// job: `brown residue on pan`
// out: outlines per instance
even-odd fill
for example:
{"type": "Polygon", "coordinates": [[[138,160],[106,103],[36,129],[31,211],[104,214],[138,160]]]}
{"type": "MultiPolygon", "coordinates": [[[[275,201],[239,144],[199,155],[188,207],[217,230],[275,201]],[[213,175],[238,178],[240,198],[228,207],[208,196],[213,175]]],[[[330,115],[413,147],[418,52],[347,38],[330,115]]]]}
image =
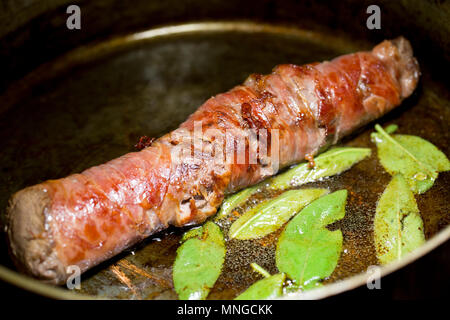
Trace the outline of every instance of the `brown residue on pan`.
{"type": "Polygon", "coordinates": [[[172,288],[173,286],[170,282],[166,280],[155,275],[151,274],[135,265],[124,259],[121,259],[117,264],[122,267],[134,273],[134,274],[142,276],[152,280],[158,284],[160,286],[164,288],[172,288]]]}
{"type": "Polygon", "coordinates": [[[119,280],[124,284],[133,292],[134,296],[138,298],[139,299],[141,298],[136,289],[129,278],[120,270],[118,266],[114,265],[110,267],[110,269],[119,280]]]}

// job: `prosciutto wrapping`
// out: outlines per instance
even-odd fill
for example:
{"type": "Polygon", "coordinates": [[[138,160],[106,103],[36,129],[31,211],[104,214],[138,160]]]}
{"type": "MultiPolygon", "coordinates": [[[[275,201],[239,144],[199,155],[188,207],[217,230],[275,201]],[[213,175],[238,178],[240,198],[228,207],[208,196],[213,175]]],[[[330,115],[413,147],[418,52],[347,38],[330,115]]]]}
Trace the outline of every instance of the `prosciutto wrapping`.
{"type": "Polygon", "coordinates": [[[67,266],[76,265],[84,271],[115,255],[143,239],[171,225],[180,226],[199,223],[215,213],[226,195],[256,183],[285,167],[315,154],[322,148],[335,143],[345,135],[391,110],[412,93],[418,82],[419,68],[408,41],[404,37],[378,44],[372,51],[345,55],[330,61],[299,66],[293,65],[279,65],[268,75],[253,74],[241,85],[209,99],[176,130],[159,138],[142,151],[128,154],[107,163],[61,179],[48,181],[19,191],[11,198],[7,215],[7,231],[12,256],[21,270],[38,278],[56,284],[63,283],[68,276],[67,266]],[[242,149],[236,141],[243,137],[247,139],[242,149]],[[225,161],[218,161],[219,155],[225,155],[225,161]],[[180,156],[180,150],[189,151],[180,156]],[[248,139],[256,135],[257,139],[248,139]]]}

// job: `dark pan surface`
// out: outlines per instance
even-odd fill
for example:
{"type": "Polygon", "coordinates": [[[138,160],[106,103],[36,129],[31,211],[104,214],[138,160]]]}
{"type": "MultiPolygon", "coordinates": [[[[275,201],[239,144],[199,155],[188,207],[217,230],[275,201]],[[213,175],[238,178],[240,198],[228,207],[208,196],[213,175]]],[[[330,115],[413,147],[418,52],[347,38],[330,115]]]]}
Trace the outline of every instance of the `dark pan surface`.
{"type": "MultiPolygon", "coordinates": [[[[276,64],[287,63],[301,64],[329,59],[342,54],[372,47],[369,43],[354,42],[349,39],[292,29],[264,27],[259,25],[233,23],[229,24],[200,24],[190,32],[176,35],[161,31],[157,38],[145,33],[85,49],[38,70],[21,84],[11,100],[15,104],[1,108],[7,110],[0,115],[0,207],[3,213],[10,195],[21,188],[49,179],[62,177],[135,150],[133,146],[141,135],[157,137],[175,128],[210,96],[227,90],[240,83],[252,72],[268,73],[276,64]],[[220,31],[232,27],[238,30],[220,31]]],[[[378,163],[375,149],[369,138],[374,126],[369,126],[345,140],[344,145],[372,147],[372,156],[341,175],[309,186],[321,186],[336,190],[346,188],[349,192],[346,218],[330,227],[342,229],[344,237],[344,248],[338,266],[327,282],[331,282],[363,272],[371,265],[377,264],[373,244],[372,223],[376,202],[389,180],[389,176],[378,163]]],[[[177,299],[171,280],[171,269],[183,230],[172,228],[151,238],[134,248],[82,275],[81,293],[110,298],[155,299],[177,299]]],[[[417,92],[395,111],[379,121],[383,125],[393,123],[399,124],[401,133],[418,135],[432,142],[449,156],[450,99],[445,87],[433,81],[425,65],[421,64],[423,75],[417,92]]],[[[228,241],[226,262],[222,273],[209,297],[213,299],[231,299],[259,278],[248,266],[254,261],[274,273],[274,245],[278,232],[256,241],[228,241]]],[[[424,221],[426,237],[430,238],[450,223],[449,194],[450,173],[441,173],[433,188],[423,195],[416,197],[424,221]]],[[[14,269],[6,254],[2,254],[1,264],[14,269]]],[[[2,253],[8,251],[3,240],[0,249],[2,253]]],[[[226,231],[230,222],[223,225],[226,231]]],[[[261,200],[255,197],[251,202],[261,200]]]]}

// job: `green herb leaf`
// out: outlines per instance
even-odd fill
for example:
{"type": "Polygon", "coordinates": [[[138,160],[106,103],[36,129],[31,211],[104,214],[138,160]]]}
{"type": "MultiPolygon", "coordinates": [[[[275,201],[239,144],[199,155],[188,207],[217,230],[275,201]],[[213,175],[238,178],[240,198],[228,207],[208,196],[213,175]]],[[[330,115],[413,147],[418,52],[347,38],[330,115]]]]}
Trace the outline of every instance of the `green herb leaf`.
{"type": "Polygon", "coordinates": [[[203,227],[201,226],[197,226],[199,227],[195,227],[189,230],[184,233],[180,242],[182,243],[188,240],[189,239],[196,237],[200,237],[203,233],[203,227]]]}
{"type": "Polygon", "coordinates": [[[387,132],[385,133],[391,134],[398,130],[398,125],[394,124],[390,124],[392,125],[388,125],[384,130],[387,132]]]}
{"type": "Polygon", "coordinates": [[[266,184],[269,189],[276,190],[284,190],[293,187],[299,186],[303,184],[316,181],[322,178],[338,174],[349,169],[355,164],[367,157],[371,155],[371,150],[367,148],[338,147],[330,150],[322,154],[315,158],[315,167],[311,169],[308,163],[301,163],[282,173],[266,180],[250,188],[247,188],[226,198],[223,203],[216,217],[215,222],[229,215],[232,210],[238,206],[244,203],[256,192],[266,184]]]}
{"type": "Polygon", "coordinates": [[[304,290],[313,288],[320,284],[319,281],[329,276],[335,268],[338,262],[342,248],[342,244],[343,238],[340,230],[330,231],[325,226],[344,217],[347,194],[347,190],[341,190],[320,198],[309,205],[298,214],[287,224],[278,241],[276,251],[276,265],[280,271],[286,273],[289,278],[295,281],[298,286],[304,290]]]}
{"type": "Polygon", "coordinates": [[[283,193],[279,196],[273,199],[263,202],[246,212],[237,220],[233,223],[229,231],[229,237],[241,240],[260,238],[275,231],[285,223],[300,210],[314,200],[329,192],[325,189],[303,189],[301,190],[291,190],[283,193]]]}
{"type": "Polygon", "coordinates": [[[205,299],[219,276],[224,260],[226,251],[223,236],[219,227],[212,222],[207,222],[202,227],[191,232],[187,240],[177,249],[177,256],[173,268],[173,280],[175,289],[181,300],[194,300],[205,299]],[[201,229],[201,233],[197,232],[201,229]]]}
{"type": "Polygon", "coordinates": [[[374,232],[375,246],[378,258],[383,265],[400,258],[407,253],[410,252],[425,242],[423,223],[413,194],[408,184],[402,175],[399,174],[394,176],[382,195],[377,205],[374,223],[374,232]]]}
{"type": "Polygon", "coordinates": [[[313,169],[309,168],[309,163],[302,163],[270,179],[268,183],[270,189],[283,190],[294,186],[298,186],[306,183],[316,181],[322,178],[338,174],[350,168],[355,164],[367,157],[371,154],[371,150],[367,148],[338,147],[330,150],[320,155],[314,159],[315,165],[313,169]]]}
{"type": "Polygon", "coordinates": [[[245,291],[234,300],[258,300],[273,299],[281,296],[282,292],[282,288],[286,277],[284,273],[273,275],[258,281],[252,285],[245,291]]]}
{"type": "Polygon", "coordinates": [[[258,273],[264,277],[270,277],[270,276],[269,272],[262,267],[260,266],[256,263],[251,263],[252,270],[258,273]]]}
{"type": "Polygon", "coordinates": [[[244,189],[241,191],[229,196],[224,200],[218,213],[216,216],[215,221],[217,221],[227,216],[231,213],[233,209],[246,202],[250,197],[253,194],[258,190],[258,185],[248,188],[244,189]]]}
{"type": "Polygon", "coordinates": [[[390,135],[378,125],[375,125],[377,133],[372,133],[372,140],[376,143],[378,150],[378,155],[380,162],[387,172],[394,175],[399,173],[403,175],[409,184],[413,192],[421,194],[431,188],[440,171],[446,171],[450,170],[450,162],[446,156],[431,143],[417,136],[405,135],[390,135]]]}

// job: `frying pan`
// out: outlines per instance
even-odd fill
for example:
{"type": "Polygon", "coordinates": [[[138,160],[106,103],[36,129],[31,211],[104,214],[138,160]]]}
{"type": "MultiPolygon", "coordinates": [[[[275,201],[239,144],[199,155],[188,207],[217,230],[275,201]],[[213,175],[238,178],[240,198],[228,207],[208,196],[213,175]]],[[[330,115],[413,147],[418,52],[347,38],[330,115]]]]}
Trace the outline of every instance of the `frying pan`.
{"type": "MultiPolygon", "coordinates": [[[[0,0],[0,7],[0,169],[0,215],[2,222],[8,199],[15,191],[47,179],[66,176],[131,151],[141,135],[157,137],[175,128],[207,98],[241,83],[252,72],[268,73],[275,64],[286,63],[300,64],[328,59],[341,54],[369,48],[381,40],[403,35],[410,40],[422,69],[421,83],[413,96],[379,122],[398,124],[402,133],[418,135],[430,141],[449,156],[450,97],[448,93],[450,6],[448,1],[415,0],[403,1],[245,1],[198,1],[154,1],[136,0],[132,3],[116,0],[77,1],[71,0],[0,0]],[[66,26],[68,4],[77,4],[81,9],[81,30],[69,30],[66,26]],[[366,8],[375,3],[381,8],[381,29],[368,30],[366,8]]],[[[81,290],[72,290],[46,285],[17,272],[9,257],[4,236],[0,243],[0,279],[44,296],[69,299],[90,298],[176,299],[171,282],[171,268],[182,229],[168,229],[82,275],[81,290]]],[[[377,263],[372,242],[372,221],[377,200],[390,178],[378,163],[374,148],[372,157],[339,176],[314,184],[335,190],[345,188],[351,192],[346,217],[332,227],[341,229],[344,236],[344,250],[337,268],[323,288],[304,293],[296,293],[283,297],[295,299],[327,297],[363,285],[369,280],[368,267],[377,263]]],[[[414,262],[448,240],[450,236],[449,190],[450,174],[441,173],[433,188],[417,199],[424,223],[427,242],[412,254],[380,269],[380,275],[384,276],[414,262]]],[[[248,267],[249,262],[257,262],[274,273],[272,240],[265,244],[250,242],[244,244],[230,241],[224,271],[209,297],[217,299],[230,299],[257,279],[248,267]]],[[[369,136],[372,129],[370,125],[341,142],[345,145],[372,147],[369,136]]]]}

